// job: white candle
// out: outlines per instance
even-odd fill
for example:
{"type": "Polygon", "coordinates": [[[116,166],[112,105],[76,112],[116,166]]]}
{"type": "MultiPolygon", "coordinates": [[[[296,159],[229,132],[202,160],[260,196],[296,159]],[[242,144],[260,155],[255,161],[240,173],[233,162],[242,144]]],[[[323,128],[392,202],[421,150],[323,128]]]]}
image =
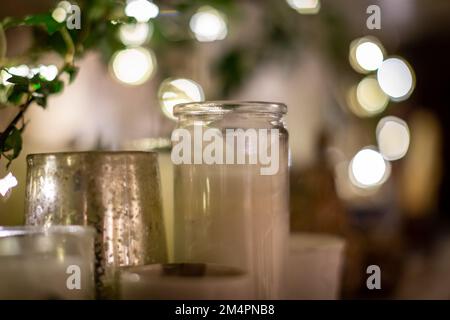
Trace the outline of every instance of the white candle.
{"type": "Polygon", "coordinates": [[[283,261],[285,257],[285,244],[287,239],[289,222],[288,210],[287,167],[274,176],[259,174],[259,165],[204,165],[186,166],[182,165],[175,168],[176,211],[175,220],[175,262],[204,262],[230,265],[248,271],[253,278],[256,297],[264,299],[274,299],[279,297],[283,261]],[[178,185],[189,181],[188,187],[178,185]]]}
{"type": "Polygon", "coordinates": [[[252,294],[253,289],[251,279],[248,275],[237,269],[218,265],[208,264],[170,264],[164,265],[157,264],[151,265],[128,268],[122,271],[120,279],[122,299],[171,299],[194,300],[249,299],[254,298],[252,294]]]}
{"type": "Polygon", "coordinates": [[[338,299],[339,297],[345,242],[342,238],[330,235],[306,233],[298,233],[290,235],[290,246],[289,253],[284,274],[284,281],[282,299],[338,299]]]}
{"type": "Polygon", "coordinates": [[[43,254],[35,256],[19,257],[14,256],[10,257],[0,256],[0,300],[13,299],[31,299],[35,300],[64,299],[94,299],[93,268],[82,259],[78,257],[66,257],[62,260],[54,257],[47,257],[43,254]],[[80,283],[79,289],[76,287],[75,278],[69,278],[72,276],[77,276],[74,271],[70,266],[75,266],[79,267],[80,283]]]}

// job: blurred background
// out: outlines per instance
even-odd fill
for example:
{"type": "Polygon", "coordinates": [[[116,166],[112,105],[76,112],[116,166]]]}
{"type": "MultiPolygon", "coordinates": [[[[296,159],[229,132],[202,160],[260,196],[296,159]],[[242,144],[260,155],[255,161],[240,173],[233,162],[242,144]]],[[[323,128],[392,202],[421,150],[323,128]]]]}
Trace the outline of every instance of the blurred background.
{"type": "MultiPolygon", "coordinates": [[[[287,103],[291,156],[291,230],[333,233],[345,237],[347,244],[342,293],[342,298],[450,298],[449,174],[445,164],[449,162],[449,124],[450,20],[450,2],[443,0],[369,0],[279,0],[149,1],[145,0],[125,1],[92,0],[74,2],[81,7],[81,32],[85,20],[112,13],[136,18],[131,24],[99,24],[95,34],[84,43],[86,50],[75,60],[79,71],[75,81],[60,94],[50,99],[46,109],[33,105],[28,112],[22,155],[7,169],[2,164],[0,174],[0,225],[23,224],[23,205],[26,168],[25,157],[28,153],[100,149],[117,150],[131,145],[140,149],[166,148],[175,123],[171,111],[178,102],[225,99],[277,101],[287,103]],[[378,264],[382,271],[382,290],[368,290],[366,286],[366,266],[378,264]],[[17,180],[17,185],[8,191],[12,174],[17,180]]],[[[26,26],[6,30],[7,58],[15,62],[15,72],[27,74],[31,65],[43,66],[51,78],[62,59],[54,52],[44,52],[37,57],[29,53],[31,44],[41,40],[50,46],[55,39],[45,38],[26,26]]],[[[56,0],[3,0],[0,9],[0,19],[53,11],[65,7],[56,0]]],[[[18,111],[15,107],[1,106],[0,111],[0,132],[4,129],[18,111]]],[[[55,19],[67,13],[60,10],[52,13],[55,19]]]]}

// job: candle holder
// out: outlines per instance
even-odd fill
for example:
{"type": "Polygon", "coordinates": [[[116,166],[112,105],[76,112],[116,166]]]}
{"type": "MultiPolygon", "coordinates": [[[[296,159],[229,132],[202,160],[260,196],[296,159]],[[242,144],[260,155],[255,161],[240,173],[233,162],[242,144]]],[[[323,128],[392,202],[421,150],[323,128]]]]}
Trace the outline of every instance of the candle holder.
{"type": "Polygon", "coordinates": [[[120,279],[121,287],[122,299],[145,300],[218,300],[243,299],[254,299],[251,278],[243,271],[239,269],[231,267],[213,264],[193,263],[181,263],[179,264],[158,264],[126,268],[122,270],[120,279]]]}
{"type": "Polygon", "coordinates": [[[84,152],[28,155],[27,160],[28,165],[26,195],[26,224],[47,226],[52,225],[88,225],[94,227],[97,233],[95,243],[96,285],[98,298],[114,298],[118,296],[117,279],[117,271],[119,267],[167,262],[166,245],[161,203],[160,180],[156,153],[150,152],[84,152]]]}
{"type": "Polygon", "coordinates": [[[288,136],[284,123],[287,107],[281,103],[255,102],[214,101],[210,102],[179,104],[174,109],[174,114],[178,119],[178,125],[171,136],[173,141],[172,156],[175,164],[174,173],[174,205],[175,237],[174,262],[206,262],[232,266],[247,271],[252,278],[257,299],[275,299],[279,297],[283,262],[287,248],[286,244],[289,228],[288,136]]]}
{"type": "Polygon", "coordinates": [[[94,285],[94,228],[77,226],[26,227],[0,227],[0,300],[13,299],[93,299],[95,294],[94,285]]]}

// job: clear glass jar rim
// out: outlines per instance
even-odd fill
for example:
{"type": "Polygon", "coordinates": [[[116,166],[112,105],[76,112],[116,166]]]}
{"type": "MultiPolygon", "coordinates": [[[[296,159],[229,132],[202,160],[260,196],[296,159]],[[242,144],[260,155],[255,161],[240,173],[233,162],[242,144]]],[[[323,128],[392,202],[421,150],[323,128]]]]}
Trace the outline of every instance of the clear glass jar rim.
{"type": "Polygon", "coordinates": [[[178,116],[185,114],[188,115],[217,114],[223,114],[233,112],[268,114],[280,114],[282,115],[287,113],[287,107],[285,104],[277,102],[251,101],[207,101],[203,102],[194,102],[178,104],[174,107],[173,115],[178,116]]]}
{"type": "Polygon", "coordinates": [[[31,235],[42,234],[59,234],[63,233],[68,234],[85,234],[91,236],[95,235],[95,229],[89,226],[73,225],[55,225],[51,226],[0,226],[0,238],[4,237],[17,236],[31,235]]]}
{"type": "Polygon", "coordinates": [[[140,155],[145,155],[155,157],[159,153],[152,151],[124,150],[125,151],[84,151],[66,152],[46,153],[42,153],[28,154],[26,159],[33,158],[46,158],[50,157],[59,158],[65,158],[71,156],[117,156],[140,155]]]}

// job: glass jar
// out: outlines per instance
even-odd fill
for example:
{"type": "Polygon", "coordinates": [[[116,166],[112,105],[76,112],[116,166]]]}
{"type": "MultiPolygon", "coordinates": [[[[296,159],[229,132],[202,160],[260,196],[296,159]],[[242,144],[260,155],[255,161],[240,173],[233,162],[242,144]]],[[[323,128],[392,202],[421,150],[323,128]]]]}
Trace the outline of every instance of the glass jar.
{"type": "Polygon", "coordinates": [[[285,244],[289,230],[288,204],[289,200],[288,161],[288,133],[286,129],[284,119],[287,109],[284,104],[264,102],[220,102],[211,102],[182,104],[175,107],[174,114],[178,119],[178,125],[172,134],[173,147],[171,157],[175,165],[175,185],[174,189],[175,209],[175,242],[174,254],[175,262],[197,262],[216,263],[240,268],[247,271],[253,279],[254,297],[260,299],[273,299],[279,296],[281,274],[286,248],[285,244]]]}

